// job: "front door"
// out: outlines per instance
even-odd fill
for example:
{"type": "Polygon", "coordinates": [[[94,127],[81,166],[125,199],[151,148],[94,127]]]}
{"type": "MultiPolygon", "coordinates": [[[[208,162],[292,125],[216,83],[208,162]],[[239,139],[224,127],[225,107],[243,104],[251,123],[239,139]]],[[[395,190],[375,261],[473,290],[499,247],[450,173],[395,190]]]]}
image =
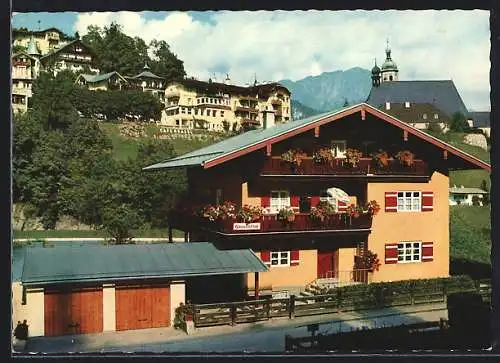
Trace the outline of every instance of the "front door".
{"type": "Polygon", "coordinates": [[[337,276],[337,272],[338,264],[337,262],[338,250],[330,251],[324,251],[318,250],[317,257],[317,278],[332,278],[337,276]]]}

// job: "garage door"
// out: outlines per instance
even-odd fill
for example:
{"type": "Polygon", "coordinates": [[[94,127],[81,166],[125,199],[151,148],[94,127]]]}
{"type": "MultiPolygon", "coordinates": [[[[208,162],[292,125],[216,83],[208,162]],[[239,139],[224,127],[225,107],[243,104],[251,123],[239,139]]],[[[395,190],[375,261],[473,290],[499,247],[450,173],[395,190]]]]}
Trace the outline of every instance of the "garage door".
{"type": "Polygon", "coordinates": [[[170,297],[169,284],[164,285],[132,286],[116,286],[116,330],[143,329],[147,328],[166,327],[170,325],[170,297]]]}
{"type": "Polygon", "coordinates": [[[69,291],[53,290],[46,290],[44,294],[45,332],[45,336],[50,336],[70,334],[79,334],[103,332],[103,299],[102,288],[93,288],[91,289],[82,289],[69,291]]]}

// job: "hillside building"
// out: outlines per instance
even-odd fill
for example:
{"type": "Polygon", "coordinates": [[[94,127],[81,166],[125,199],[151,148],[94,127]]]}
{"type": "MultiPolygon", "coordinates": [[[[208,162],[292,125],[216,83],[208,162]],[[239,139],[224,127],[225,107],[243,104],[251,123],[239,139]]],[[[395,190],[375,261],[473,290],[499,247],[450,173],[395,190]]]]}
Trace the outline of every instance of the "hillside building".
{"type": "Polygon", "coordinates": [[[263,84],[255,84],[248,87],[244,87],[210,81],[206,82],[191,79],[184,79],[171,82],[165,88],[165,109],[162,115],[161,124],[167,126],[192,129],[205,129],[213,131],[222,131],[226,129],[236,130],[242,127],[262,127],[264,123],[282,123],[291,120],[291,108],[290,91],[286,88],[277,83],[263,84]]]}
{"type": "Polygon", "coordinates": [[[33,38],[37,49],[42,56],[58,49],[73,39],[67,36],[63,32],[56,28],[48,28],[48,29],[36,31],[30,31],[26,29],[13,29],[12,36],[13,45],[28,48],[33,38]]]}

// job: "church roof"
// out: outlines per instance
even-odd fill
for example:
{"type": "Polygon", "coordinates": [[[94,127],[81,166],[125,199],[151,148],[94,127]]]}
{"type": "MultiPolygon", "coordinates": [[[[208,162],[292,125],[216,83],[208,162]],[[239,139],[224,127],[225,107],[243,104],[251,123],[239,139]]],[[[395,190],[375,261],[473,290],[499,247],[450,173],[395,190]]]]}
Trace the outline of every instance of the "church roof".
{"type": "Polygon", "coordinates": [[[469,114],[465,105],[452,80],[437,80],[435,81],[398,81],[382,83],[377,87],[372,87],[366,103],[378,108],[387,102],[394,103],[402,103],[408,101],[412,103],[428,103],[433,105],[442,111],[450,118],[456,112],[461,112],[466,118],[469,114]]]}
{"type": "Polygon", "coordinates": [[[134,79],[143,78],[147,78],[164,79],[161,77],[156,75],[149,71],[144,71],[135,76],[129,77],[130,78],[134,79]]]}
{"type": "Polygon", "coordinates": [[[27,50],[27,54],[32,55],[40,55],[40,53],[37,48],[35,41],[33,37],[31,37],[29,42],[27,50]]]}
{"type": "Polygon", "coordinates": [[[385,104],[378,107],[379,109],[388,114],[397,118],[402,121],[409,123],[436,123],[449,122],[450,118],[440,110],[431,104],[427,103],[410,103],[409,107],[406,107],[405,103],[391,103],[389,111],[385,109],[385,104]],[[437,114],[437,118],[433,117],[437,114]],[[425,113],[426,118],[423,117],[425,113]]]}

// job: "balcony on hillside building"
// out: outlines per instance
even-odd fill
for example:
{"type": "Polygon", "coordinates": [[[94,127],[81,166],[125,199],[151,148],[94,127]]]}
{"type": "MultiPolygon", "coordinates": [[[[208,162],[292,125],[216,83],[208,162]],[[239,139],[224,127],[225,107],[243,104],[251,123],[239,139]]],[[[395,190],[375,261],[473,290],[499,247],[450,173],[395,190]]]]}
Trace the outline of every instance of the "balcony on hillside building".
{"type": "Polygon", "coordinates": [[[261,176],[408,176],[429,177],[428,165],[423,160],[414,160],[411,166],[404,166],[400,164],[398,160],[390,160],[386,167],[377,167],[374,161],[370,158],[360,158],[358,164],[354,167],[347,164],[344,159],[339,158],[327,163],[320,164],[315,162],[311,157],[307,157],[302,160],[300,165],[292,164],[283,160],[279,157],[272,157],[267,159],[261,171],[261,176]]]}
{"type": "Polygon", "coordinates": [[[285,221],[279,220],[275,214],[270,214],[264,215],[257,220],[249,223],[241,222],[233,218],[211,221],[207,219],[189,214],[185,214],[177,212],[170,215],[169,220],[171,227],[187,231],[193,230],[193,226],[197,229],[208,231],[223,236],[244,236],[274,234],[283,234],[312,233],[316,234],[370,232],[372,224],[372,215],[368,213],[353,217],[346,213],[337,213],[327,217],[321,222],[311,217],[309,213],[295,213],[292,221],[285,221]]]}

